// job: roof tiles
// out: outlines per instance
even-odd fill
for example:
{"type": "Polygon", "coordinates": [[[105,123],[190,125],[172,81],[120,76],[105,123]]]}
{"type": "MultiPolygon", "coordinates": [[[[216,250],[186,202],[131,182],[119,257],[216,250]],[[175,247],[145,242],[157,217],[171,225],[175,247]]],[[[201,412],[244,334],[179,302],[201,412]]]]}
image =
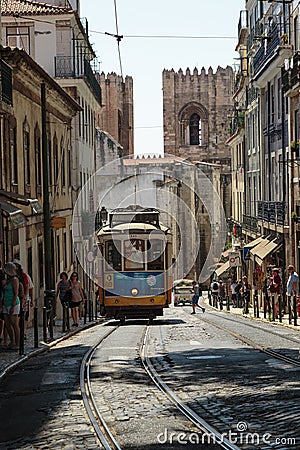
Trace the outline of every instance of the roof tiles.
{"type": "Polygon", "coordinates": [[[72,8],[51,5],[46,3],[42,3],[37,1],[23,0],[2,0],[1,5],[1,12],[2,16],[9,16],[44,15],[56,15],[68,13],[72,12],[72,8]]]}

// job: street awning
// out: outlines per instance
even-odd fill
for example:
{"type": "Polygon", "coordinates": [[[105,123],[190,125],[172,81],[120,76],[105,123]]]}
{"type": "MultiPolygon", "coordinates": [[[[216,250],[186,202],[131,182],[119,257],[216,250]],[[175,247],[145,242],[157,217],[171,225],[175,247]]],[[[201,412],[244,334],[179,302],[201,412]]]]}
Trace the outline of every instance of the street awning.
{"type": "Polygon", "coordinates": [[[275,240],[274,240],[270,242],[270,240],[268,244],[261,248],[256,252],[256,256],[263,260],[270,254],[276,250],[279,246],[280,244],[276,238],[275,240]]]}
{"type": "Polygon", "coordinates": [[[2,199],[0,197],[0,207],[3,213],[6,217],[9,217],[14,228],[17,228],[22,226],[26,224],[27,220],[21,209],[18,208],[6,202],[2,199]]]}
{"type": "Polygon", "coordinates": [[[263,237],[258,237],[258,238],[248,243],[244,244],[245,247],[252,248],[256,246],[261,243],[264,239],[263,237]]]}
{"type": "Polygon", "coordinates": [[[230,264],[228,260],[227,262],[226,262],[215,271],[215,273],[217,276],[218,277],[222,274],[227,270],[230,268],[230,264]]]}
{"type": "Polygon", "coordinates": [[[30,198],[22,194],[12,192],[3,190],[4,189],[0,189],[0,196],[5,198],[5,199],[20,205],[30,205],[32,209],[32,210],[35,214],[39,214],[43,212],[43,209],[38,200],[38,199],[34,198],[30,198]]]}
{"type": "Polygon", "coordinates": [[[270,240],[266,239],[262,239],[258,245],[257,245],[250,250],[251,255],[255,256],[256,255],[266,246],[271,242],[270,240]]]}

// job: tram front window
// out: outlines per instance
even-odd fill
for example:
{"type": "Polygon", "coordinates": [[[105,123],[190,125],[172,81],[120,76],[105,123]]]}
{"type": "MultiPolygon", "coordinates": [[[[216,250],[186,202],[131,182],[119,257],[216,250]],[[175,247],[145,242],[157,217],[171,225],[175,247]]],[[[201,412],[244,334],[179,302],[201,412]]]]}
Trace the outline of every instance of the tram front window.
{"type": "Polygon", "coordinates": [[[164,266],[164,242],[160,240],[150,240],[152,241],[147,241],[147,246],[148,250],[147,253],[147,264],[148,270],[163,270],[164,266]]]}
{"type": "Polygon", "coordinates": [[[124,269],[128,271],[137,270],[145,270],[144,254],[145,246],[145,241],[140,239],[131,239],[124,241],[124,269]]]}
{"type": "Polygon", "coordinates": [[[116,240],[112,241],[113,240],[106,242],[106,248],[105,257],[106,261],[114,270],[121,271],[122,267],[121,266],[121,254],[120,250],[121,246],[121,242],[116,240]]]}

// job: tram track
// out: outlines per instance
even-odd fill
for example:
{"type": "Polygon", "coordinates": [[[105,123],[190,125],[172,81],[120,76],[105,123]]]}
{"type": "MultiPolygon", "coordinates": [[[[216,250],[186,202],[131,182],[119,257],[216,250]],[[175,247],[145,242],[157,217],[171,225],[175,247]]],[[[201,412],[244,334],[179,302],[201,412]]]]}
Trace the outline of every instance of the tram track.
{"type": "MultiPolygon", "coordinates": [[[[294,358],[289,357],[271,349],[256,343],[255,341],[248,338],[235,331],[232,330],[211,320],[206,317],[201,316],[201,320],[206,323],[219,329],[231,335],[240,341],[251,347],[255,349],[279,360],[297,367],[300,367],[300,361],[294,358]]],[[[299,340],[283,335],[272,330],[267,330],[253,324],[243,322],[243,326],[246,326],[253,329],[259,329],[261,332],[277,336],[288,341],[295,343],[300,344],[299,340]]],[[[222,319],[230,320],[231,324],[233,322],[240,324],[242,323],[240,321],[229,318],[223,316],[222,319]]]]}
{"type": "Polygon", "coordinates": [[[118,327],[117,326],[110,330],[87,352],[82,360],[80,371],[80,388],[85,408],[91,424],[101,444],[105,450],[121,450],[121,448],[116,440],[98,408],[91,388],[90,377],[90,369],[92,360],[95,352],[101,343],[108,338],[111,334],[115,332],[118,327]]]}

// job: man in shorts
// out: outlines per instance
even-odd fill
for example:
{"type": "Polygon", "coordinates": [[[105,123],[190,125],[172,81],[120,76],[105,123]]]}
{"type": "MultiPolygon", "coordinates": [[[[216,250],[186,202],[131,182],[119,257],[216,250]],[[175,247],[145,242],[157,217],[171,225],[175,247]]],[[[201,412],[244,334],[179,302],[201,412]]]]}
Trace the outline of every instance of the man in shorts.
{"type": "Polygon", "coordinates": [[[196,306],[200,308],[200,310],[201,308],[203,313],[205,312],[205,308],[199,305],[198,302],[198,301],[200,297],[199,290],[199,285],[195,282],[197,281],[193,281],[192,283],[193,289],[194,294],[192,298],[192,308],[193,310],[191,314],[196,314],[196,310],[195,312],[196,306]]]}

